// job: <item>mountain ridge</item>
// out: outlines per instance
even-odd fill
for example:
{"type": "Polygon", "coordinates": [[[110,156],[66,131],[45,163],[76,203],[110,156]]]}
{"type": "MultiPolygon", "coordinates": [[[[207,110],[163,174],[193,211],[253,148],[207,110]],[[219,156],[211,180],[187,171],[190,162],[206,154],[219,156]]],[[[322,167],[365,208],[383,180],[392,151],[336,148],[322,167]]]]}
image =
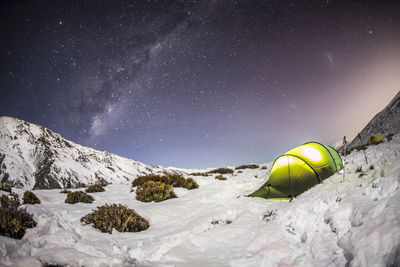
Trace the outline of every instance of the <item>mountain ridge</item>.
{"type": "Polygon", "coordinates": [[[390,134],[396,134],[400,132],[400,90],[396,95],[383,110],[376,114],[369,122],[360,132],[358,136],[353,139],[348,146],[350,149],[358,145],[365,144],[370,136],[374,134],[379,134],[384,137],[390,134]]]}
{"type": "Polygon", "coordinates": [[[182,173],[182,171],[172,168],[166,168],[145,164],[141,162],[119,156],[105,151],[101,151],[75,143],[64,138],[59,134],[54,132],[43,126],[31,123],[15,118],[0,115],[0,181],[10,181],[14,187],[34,189],[46,189],[80,187],[97,181],[102,178],[109,182],[125,183],[141,175],[152,174],[163,174],[182,173]]]}

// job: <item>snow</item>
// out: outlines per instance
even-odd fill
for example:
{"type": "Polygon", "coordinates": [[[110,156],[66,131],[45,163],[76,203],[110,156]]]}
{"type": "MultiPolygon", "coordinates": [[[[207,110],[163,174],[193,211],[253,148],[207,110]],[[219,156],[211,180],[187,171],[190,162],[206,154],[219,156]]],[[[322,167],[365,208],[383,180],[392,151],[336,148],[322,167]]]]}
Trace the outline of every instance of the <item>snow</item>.
{"type": "MultiPolygon", "coordinates": [[[[0,266],[41,266],[41,262],[74,266],[275,266],[395,266],[400,264],[400,135],[395,135],[392,141],[369,147],[366,152],[368,163],[367,165],[362,151],[352,153],[346,157],[344,182],[342,173],[335,174],[290,202],[244,197],[262,185],[268,176],[272,163],[264,164],[268,169],[245,169],[232,175],[224,174],[229,180],[223,181],[214,179],[215,175],[207,177],[194,176],[200,187],[194,190],[175,188],[178,198],[158,203],[145,203],[137,201],[134,193],[130,193],[130,180],[107,186],[105,192],[93,193],[95,200],[92,204],[79,203],[74,205],[64,204],[65,195],[56,190],[34,190],[43,203],[39,205],[26,205],[28,211],[32,213],[38,222],[37,227],[28,230],[23,239],[17,240],[0,236],[0,266]],[[136,233],[121,233],[114,230],[112,234],[103,233],[89,225],[82,225],[79,219],[97,207],[107,203],[120,203],[128,206],[150,221],[150,229],[136,233]],[[354,171],[362,166],[362,176],[354,171]]],[[[23,189],[16,190],[22,196],[23,189]]]]}

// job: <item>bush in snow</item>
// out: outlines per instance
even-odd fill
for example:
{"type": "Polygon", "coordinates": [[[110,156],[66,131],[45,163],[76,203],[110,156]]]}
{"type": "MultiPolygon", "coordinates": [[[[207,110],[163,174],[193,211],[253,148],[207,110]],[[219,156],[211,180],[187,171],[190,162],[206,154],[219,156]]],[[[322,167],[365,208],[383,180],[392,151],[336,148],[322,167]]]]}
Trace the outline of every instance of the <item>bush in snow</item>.
{"type": "Polygon", "coordinates": [[[249,164],[247,165],[242,165],[235,168],[235,170],[244,169],[258,169],[259,167],[259,165],[255,164],[249,164]]]}
{"type": "Polygon", "coordinates": [[[95,184],[101,185],[99,186],[105,187],[111,183],[108,183],[104,178],[100,178],[98,182],[95,184]]]}
{"type": "Polygon", "coordinates": [[[9,182],[5,181],[6,182],[0,182],[0,190],[11,193],[11,186],[9,182]]]}
{"type": "Polygon", "coordinates": [[[209,176],[209,174],[205,172],[193,172],[195,173],[191,173],[190,175],[195,176],[209,176]]]}
{"type": "Polygon", "coordinates": [[[127,207],[120,204],[114,204],[110,205],[106,204],[107,205],[100,206],[95,210],[89,214],[81,218],[81,222],[88,224],[94,223],[93,226],[103,232],[107,232],[111,234],[113,228],[120,232],[137,232],[145,230],[149,227],[149,222],[145,219],[139,215],[132,209],[127,208],[127,207]]]}
{"type": "Polygon", "coordinates": [[[59,192],[62,193],[66,194],[71,192],[71,191],[65,188],[59,192]]]}
{"type": "Polygon", "coordinates": [[[99,184],[92,184],[94,185],[89,185],[87,189],[85,191],[89,193],[102,192],[106,190],[99,184]]]}
{"type": "Polygon", "coordinates": [[[41,267],[65,267],[70,265],[62,265],[57,263],[53,263],[43,262],[39,260],[41,263],[41,267]]]}
{"type": "Polygon", "coordinates": [[[74,191],[76,192],[71,192],[67,194],[67,197],[64,203],[73,204],[80,202],[87,203],[92,203],[94,199],[92,196],[83,191],[74,191]]]}
{"type": "Polygon", "coordinates": [[[213,173],[224,174],[230,174],[234,172],[232,169],[228,168],[217,168],[219,169],[215,169],[208,172],[208,173],[215,174],[213,173]]]}
{"type": "Polygon", "coordinates": [[[39,204],[42,202],[39,199],[33,192],[29,191],[25,191],[23,197],[23,204],[39,204]]]}
{"type": "Polygon", "coordinates": [[[136,199],[143,202],[152,202],[150,201],[158,202],[177,197],[176,195],[173,191],[173,186],[171,185],[160,182],[147,181],[147,182],[142,185],[138,185],[136,191],[136,199]]]}
{"type": "Polygon", "coordinates": [[[216,179],[221,180],[227,180],[227,178],[222,175],[218,175],[214,178],[216,179]]]}
{"type": "Polygon", "coordinates": [[[367,145],[376,145],[381,143],[385,141],[384,140],[383,137],[379,134],[374,134],[370,136],[367,142],[367,145]]]}
{"type": "Polygon", "coordinates": [[[199,187],[195,180],[191,178],[189,178],[185,179],[182,175],[176,174],[172,175],[165,176],[155,175],[149,175],[141,176],[135,179],[132,183],[132,188],[136,186],[143,185],[147,182],[150,181],[157,182],[161,182],[165,184],[171,185],[174,187],[180,187],[185,188],[189,190],[194,189],[199,187]]]}
{"type": "MultiPolygon", "coordinates": [[[[174,184],[171,184],[175,187],[183,187],[189,190],[198,188],[199,186],[196,181],[192,178],[188,178],[185,180],[180,180],[184,183],[180,184],[183,186],[174,186],[174,184]]],[[[184,179],[182,176],[181,177],[184,179]]]]}
{"type": "Polygon", "coordinates": [[[266,166],[262,166],[261,170],[262,168],[263,170],[268,168],[266,166]]]}
{"type": "Polygon", "coordinates": [[[21,208],[20,205],[21,205],[17,194],[13,193],[10,197],[4,194],[0,198],[0,233],[1,235],[13,238],[20,239],[23,237],[27,228],[31,228],[36,226],[36,223],[33,218],[32,215],[27,212],[25,208],[21,208]]]}

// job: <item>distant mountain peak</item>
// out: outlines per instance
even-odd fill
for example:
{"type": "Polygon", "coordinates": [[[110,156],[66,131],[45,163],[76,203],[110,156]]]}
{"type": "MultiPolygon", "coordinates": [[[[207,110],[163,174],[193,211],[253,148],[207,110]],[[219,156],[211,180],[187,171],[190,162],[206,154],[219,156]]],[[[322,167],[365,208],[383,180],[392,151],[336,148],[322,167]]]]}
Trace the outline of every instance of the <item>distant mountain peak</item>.
{"type": "Polygon", "coordinates": [[[59,134],[53,132],[45,127],[14,118],[4,116],[0,116],[0,181],[10,181],[15,187],[39,189],[48,189],[68,187],[78,187],[93,183],[104,177],[107,182],[126,183],[141,175],[150,174],[162,174],[175,173],[180,171],[150,165],[115,155],[106,151],[100,151],[80,145],[65,139],[59,134]]]}

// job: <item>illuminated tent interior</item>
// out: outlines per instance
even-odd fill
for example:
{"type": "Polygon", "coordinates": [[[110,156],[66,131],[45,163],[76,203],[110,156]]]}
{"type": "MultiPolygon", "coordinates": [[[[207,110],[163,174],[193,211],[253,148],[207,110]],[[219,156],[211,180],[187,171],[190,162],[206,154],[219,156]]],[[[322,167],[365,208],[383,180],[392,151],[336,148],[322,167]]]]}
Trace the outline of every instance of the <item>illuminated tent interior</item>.
{"type": "Polygon", "coordinates": [[[269,178],[266,183],[253,193],[249,195],[250,197],[273,198],[289,198],[297,196],[330,176],[341,169],[343,165],[340,157],[336,150],[331,147],[315,142],[309,142],[295,148],[280,156],[275,160],[271,170],[269,178]]]}

